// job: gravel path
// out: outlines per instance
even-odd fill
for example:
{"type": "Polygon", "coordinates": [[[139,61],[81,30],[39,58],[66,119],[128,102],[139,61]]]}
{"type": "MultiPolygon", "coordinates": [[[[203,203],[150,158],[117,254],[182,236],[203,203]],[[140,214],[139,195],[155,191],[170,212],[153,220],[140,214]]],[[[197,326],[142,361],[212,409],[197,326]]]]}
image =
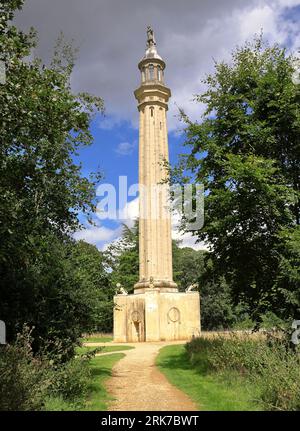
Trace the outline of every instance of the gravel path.
{"type": "Polygon", "coordinates": [[[122,351],[126,356],[122,359],[113,367],[112,378],[108,380],[106,386],[110,394],[114,399],[109,406],[109,411],[197,411],[196,405],[190,400],[188,396],[170,384],[164,375],[159,371],[155,365],[155,360],[160,348],[166,345],[175,344],[182,344],[182,342],[166,343],[161,342],[157,343],[128,343],[128,345],[132,345],[136,348],[132,350],[122,351]]]}

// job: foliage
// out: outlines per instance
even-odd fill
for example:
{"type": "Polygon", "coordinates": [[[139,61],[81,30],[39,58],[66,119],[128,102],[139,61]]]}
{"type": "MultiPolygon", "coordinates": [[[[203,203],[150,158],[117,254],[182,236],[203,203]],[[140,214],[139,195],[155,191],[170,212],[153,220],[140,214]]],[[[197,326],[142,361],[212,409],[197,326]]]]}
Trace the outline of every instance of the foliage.
{"type": "Polygon", "coordinates": [[[296,226],[292,229],[285,229],[280,232],[279,237],[281,241],[281,251],[279,263],[279,271],[275,283],[276,290],[279,291],[282,302],[281,311],[281,315],[287,318],[290,316],[299,316],[300,292],[299,286],[300,282],[300,226],[296,226]]]}
{"type": "Polygon", "coordinates": [[[113,337],[105,335],[106,336],[102,336],[102,334],[92,334],[82,339],[82,342],[87,343],[106,343],[112,341],[113,341],[113,337]]]}
{"type": "Polygon", "coordinates": [[[76,410],[93,411],[106,411],[108,402],[110,399],[109,395],[104,384],[105,382],[111,375],[112,368],[116,362],[123,358],[125,354],[119,353],[113,353],[110,355],[98,356],[91,359],[89,363],[89,369],[90,373],[88,384],[86,387],[84,384],[84,392],[86,395],[85,399],[82,398],[72,401],[68,398],[64,398],[60,395],[50,394],[45,400],[45,404],[42,410],[49,411],[72,411],[76,410]]]}
{"type": "Polygon", "coordinates": [[[33,343],[32,330],[25,326],[20,334],[18,334],[15,342],[1,347],[0,352],[0,410],[10,410],[14,411],[33,410],[43,410],[48,406],[53,408],[57,404],[58,400],[62,400],[62,409],[68,410],[83,407],[87,396],[92,377],[90,367],[90,362],[96,352],[89,352],[67,362],[61,363],[59,356],[61,348],[57,342],[56,347],[56,352],[51,351],[50,355],[46,348],[35,355],[32,346],[33,343]]]}
{"type": "Polygon", "coordinates": [[[79,278],[83,291],[85,291],[93,310],[93,320],[86,330],[95,332],[102,331],[106,333],[111,332],[113,325],[112,316],[114,289],[111,282],[110,277],[106,269],[106,262],[104,254],[98,250],[96,246],[88,244],[83,241],[79,241],[74,245],[70,258],[74,273],[79,278]]]}
{"type": "MultiPolygon", "coordinates": [[[[222,329],[231,327],[245,318],[246,314],[246,310],[240,303],[237,308],[232,302],[229,286],[225,282],[224,278],[215,276],[212,262],[210,258],[210,253],[202,251],[197,251],[191,248],[186,247],[180,248],[179,242],[173,241],[172,247],[173,257],[173,270],[174,280],[178,285],[180,291],[183,291],[193,283],[198,282],[201,298],[201,319],[203,329],[222,329]]],[[[107,266],[111,271],[111,281],[113,286],[120,282],[131,293],[134,285],[138,280],[138,223],[131,229],[124,225],[122,238],[116,243],[111,244],[105,254],[105,261],[107,266]]]]}
{"type": "Polygon", "coordinates": [[[299,355],[293,351],[289,349],[285,339],[279,336],[270,335],[266,338],[239,336],[232,335],[227,337],[220,337],[208,339],[200,338],[195,339],[186,345],[186,349],[188,353],[191,363],[195,366],[199,365],[199,361],[203,361],[203,356],[202,352],[206,352],[206,367],[217,372],[236,371],[244,377],[246,382],[248,380],[255,382],[260,388],[260,392],[259,396],[264,405],[266,410],[300,410],[300,392],[299,355]]]}
{"type": "Polygon", "coordinates": [[[107,411],[108,407],[108,403],[111,399],[111,398],[107,391],[106,387],[105,382],[112,374],[112,369],[115,364],[126,355],[122,353],[113,353],[113,354],[96,357],[92,359],[90,364],[91,374],[91,380],[88,389],[89,393],[87,401],[84,406],[82,410],[95,411],[107,411]]]}
{"type": "Polygon", "coordinates": [[[238,308],[233,306],[230,294],[230,290],[224,279],[220,279],[217,283],[209,283],[202,285],[201,294],[201,325],[203,330],[211,330],[228,329],[232,327],[234,323],[240,320],[239,317],[238,308]]]}
{"type": "Polygon", "coordinates": [[[182,112],[186,125],[186,145],[190,147],[189,154],[183,158],[183,168],[191,171],[197,182],[203,183],[206,189],[205,206],[205,225],[197,234],[199,239],[211,245],[215,274],[226,278],[236,305],[241,301],[248,304],[252,317],[259,321],[261,314],[270,309],[281,315],[296,316],[299,311],[299,300],[300,280],[297,265],[299,261],[299,247],[298,228],[300,217],[299,195],[300,189],[300,147],[299,143],[300,131],[299,89],[292,81],[293,59],[285,54],[285,50],[276,45],[271,47],[264,44],[259,36],[254,41],[234,50],[231,63],[215,63],[215,73],[205,79],[206,90],[195,99],[207,107],[200,122],[193,123],[182,112]]]}
{"type": "MultiPolygon", "coordinates": [[[[173,253],[173,274],[174,280],[177,284],[180,291],[183,291],[196,282],[204,271],[204,260],[205,252],[201,250],[198,251],[188,247],[180,247],[180,242],[173,241],[173,245],[172,249],[173,253]]],[[[202,285],[201,287],[201,295],[202,293],[202,285]]]]}
{"type": "Polygon", "coordinates": [[[31,333],[27,330],[17,336],[15,344],[0,346],[0,410],[8,410],[12,411],[23,410],[39,410],[43,407],[43,402],[49,383],[47,378],[45,378],[46,371],[46,367],[43,361],[38,358],[34,358],[31,345],[31,333]]]}
{"type": "Polygon", "coordinates": [[[139,256],[138,233],[138,224],[137,220],[132,228],[130,228],[124,224],[123,226],[122,237],[116,242],[110,244],[105,254],[106,258],[106,264],[111,272],[111,282],[116,291],[116,284],[120,283],[128,292],[133,293],[134,284],[138,282],[139,274],[139,256]]]}
{"type": "MultiPolygon", "coordinates": [[[[138,238],[138,222],[136,221],[132,229],[124,225],[121,239],[117,242],[110,245],[106,253],[106,261],[107,265],[112,271],[112,279],[114,285],[119,282],[130,292],[135,284],[138,280],[139,263],[138,258],[139,247],[138,238]]],[[[173,241],[172,249],[173,255],[173,270],[174,280],[178,285],[180,290],[183,291],[191,284],[195,282],[203,271],[204,260],[204,252],[195,250],[187,247],[183,248],[179,248],[180,242],[173,241]]]]}
{"type": "Polygon", "coordinates": [[[25,322],[34,328],[34,350],[41,348],[45,343],[49,346],[54,345],[58,338],[64,345],[64,359],[72,355],[78,339],[82,333],[95,329],[103,316],[107,315],[107,304],[101,310],[101,301],[108,298],[104,292],[107,282],[100,254],[83,244],[76,245],[69,237],[79,226],[78,213],[88,215],[94,208],[94,187],[100,176],[96,174],[93,181],[81,175],[81,166],[74,163],[74,157],[80,147],[89,145],[92,141],[89,126],[93,113],[103,109],[102,99],[83,93],[75,96],[70,89],[70,79],[75,59],[73,49],[59,38],[51,65],[47,67],[38,59],[32,59],[32,49],[36,43],[36,35],[33,29],[27,35],[11,24],[15,9],[22,8],[23,0],[7,2],[0,1],[0,44],[1,58],[6,67],[6,83],[0,86],[1,143],[0,148],[0,317],[6,322],[8,341],[13,341],[25,322]],[[84,267],[89,262],[89,276],[84,267]],[[94,271],[90,271],[95,263],[94,271]]]}
{"type": "Polygon", "coordinates": [[[183,345],[164,346],[160,351],[156,361],[160,370],[172,384],[188,395],[195,403],[200,411],[243,411],[262,410],[262,405],[257,401],[259,393],[259,387],[253,382],[246,382],[244,378],[235,371],[229,371],[225,374],[212,372],[207,366],[207,355],[210,352],[202,351],[198,363],[192,365],[183,345]]]}
{"type": "Polygon", "coordinates": [[[42,236],[35,239],[33,246],[40,257],[28,262],[28,270],[22,272],[23,278],[22,282],[7,286],[2,291],[4,304],[2,304],[2,316],[8,324],[8,330],[21,328],[23,320],[33,328],[34,348],[36,352],[46,344],[49,349],[55,349],[56,340],[60,340],[61,346],[61,359],[65,360],[73,356],[75,347],[82,333],[93,331],[107,316],[108,293],[105,289],[107,284],[101,278],[100,274],[105,272],[102,266],[102,256],[95,247],[66,238],[63,242],[55,236],[42,236]],[[94,271],[86,275],[89,265],[94,267],[94,271]],[[12,308],[15,313],[10,313],[12,308]],[[99,278],[103,282],[100,285],[99,278]],[[7,306],[6,311],[3,305],[7,306]]]}
{"type": "Polygon", "coordinates": [[[61,396],[56,397],[52,396],[48,396],[50,397],[46,397],[43,409],[43,411],[76,411],[80,409],[80,405],[72,403],[67,401],[61,396]]]}
{"type": "Polygon", "coordinates": [[[55,368],[53,372],[53,379],[51,384],[49,387],[49,393],[53,398],[60,397],[66,401],[73,403],[83,403],[88,393],[88,387],[91,376],[89,365],[89,358],[82,356],[84,357],[72,359],[66,363],[55,368]]]}

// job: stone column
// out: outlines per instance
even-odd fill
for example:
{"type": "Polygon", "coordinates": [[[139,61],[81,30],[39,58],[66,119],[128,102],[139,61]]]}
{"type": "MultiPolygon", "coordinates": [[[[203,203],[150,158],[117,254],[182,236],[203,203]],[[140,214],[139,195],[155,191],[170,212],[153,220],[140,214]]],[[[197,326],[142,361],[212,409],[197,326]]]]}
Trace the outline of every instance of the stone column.
{"type": "Polygon", "coordinates": [[[135,293],[142,293],[149,287],[151,278],[154,287],[166,292],[177,292],[177,285],[173,282],[172,265],[171,215],[169,209],[169,195],[167,181],[167,169],[165,165],[168,160],[168,142],[166,118],[168,107],[167,103],[171,94],[169,89],[160,82],[154,81],[146,82],[134,93],[137,99],[140,118],[139,147],[139,174],[140,196],[139,241],[140,280],[135,286],[135,293]]]}

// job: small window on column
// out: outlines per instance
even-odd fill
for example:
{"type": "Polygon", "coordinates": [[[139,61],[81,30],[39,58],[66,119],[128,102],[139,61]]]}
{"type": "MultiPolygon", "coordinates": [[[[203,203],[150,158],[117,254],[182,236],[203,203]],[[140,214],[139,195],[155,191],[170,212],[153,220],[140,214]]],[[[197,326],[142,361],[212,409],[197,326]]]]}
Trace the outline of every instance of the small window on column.
{"type": "Polygon", "coordinates": [[[162,81],[162,74],[161,67],[158,65],[157,69],[158,79],[160,81],[162,81]]]}
{"type": "Polygon", "coordinates": [[[154,66],[155,65],[151,64],[149,66],[149,80],[154,80],[154,66]]]}
{"type": "Polygon", "coordinates": [[[150,114],[152,118],[154,115],[154,107],[150,107],[150,114]]]}

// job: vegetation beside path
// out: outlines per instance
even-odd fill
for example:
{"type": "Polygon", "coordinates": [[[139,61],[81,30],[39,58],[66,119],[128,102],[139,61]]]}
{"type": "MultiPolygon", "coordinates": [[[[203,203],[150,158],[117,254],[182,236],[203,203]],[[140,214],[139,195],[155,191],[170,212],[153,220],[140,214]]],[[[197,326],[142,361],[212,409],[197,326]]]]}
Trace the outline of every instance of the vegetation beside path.
{"type": "Polygon", "coordinates": [[[86,337],[82,339],[82,342],[86,344],[87,343],[107,343],[113,341],[113,337],[108,335],[109,336],[103,335],[105,336],[94,334],[96,335],[91,335],[86,337]]]}
{"type": "Polygon", "coordinates": [[[123,353],[116,353],[114,354],[95,357],[89,361],[90,377],[87,385],[86,398],[80,402],[75,404],[67,401],[60,397],[56,398],[49,398],[44,409],[50,411],[71,411],[75,410],[96,411],[107,411],[107,404],[111,399],[107,392],[104,384],[107,379],[111,377],[112,368],[117,362],[125,356],[123,353]]]}
{"type": "Polygon", "coordinates": [[[90,384],[89,385],[89,394],[87,398],[84,410],[93,411],[107,411],[107,403],[112,399],[108,394],[104,385],[107,379],[111,377],[112,369],[115,364],[126,355],[122,353],[116,353],[110,355],[100,356],[93,358],[90,363],[91,375],[92,375],[90,384]]]}
{"type": "Polygon", "coordinates": [[[201,410],[278,410],[291,411],[300,410],[300,358],[296,348],[291,348],[289,341],[282,336],[270,334],[265,338],[246,335],[242,338],[234,335],[224,337],[220,336],[209,339],[205,338],[197,338],[183,346],[168,346],[162,349],[157,359],[157,363],[161,371],[166,375],[170,382],[188,394],[198,405],[201,410]]]}
{"type": "Polygon", "coordinates": [[[98,347],[86,346],[78,347],[76,350],[77,355],[83,355],[90,352],[101,353],[99,354],[104,353],[117,352],[121,351],[134,349],[134,347],[133,346],[121,345],[115,345],[111,346],[104,346],[98,347]]]}
{"type": "Polygon", "coordinates": [[[200,411],[232,411],[241,410],[245,411],[258,410],[263,409],[254,401],[258,396],[258,389],[255,385],[245,384],[245,379],[236,372],[218,373],[211,372],[207,366],[207,352],[204,352],[196,365],[191,363],[187,352],[184,345],[171,345],[161,349],[156,362],[161,372],[167,377],[170,382],[188,395],[197,405],[200,411]]]}

